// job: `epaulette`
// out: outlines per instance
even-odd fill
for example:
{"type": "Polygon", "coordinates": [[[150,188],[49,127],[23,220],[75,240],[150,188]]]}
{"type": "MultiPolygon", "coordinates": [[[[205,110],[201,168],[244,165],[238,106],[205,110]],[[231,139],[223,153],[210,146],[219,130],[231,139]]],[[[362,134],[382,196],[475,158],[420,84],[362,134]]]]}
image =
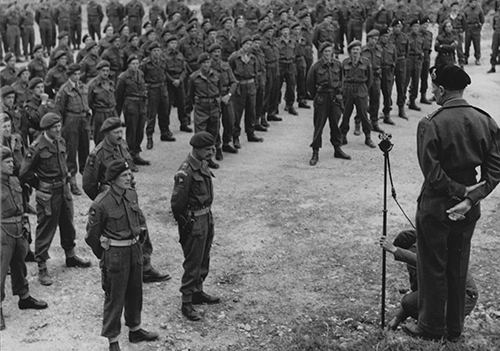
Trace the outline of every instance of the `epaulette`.
{"type": "Polygon", "coordinates": [[[443,107],[440,107],[440,108],[433,112],[425,116],[426,119],[430,121],[431,120],[440,112],[442,111],[443,107]]]}
{"type": "Polygon", "coordinates": [[[108,193],[110,188],[109,188],[105,190],[101,192],[100,192],[94,200],[94,203],[98,204],[98,203],[102,202],[105,197],[108,193]]]}
{"type": "Polygon", "coordinates": [[[488,117],[488,118],[492,118],[491,117],[488,113],[481,109],[475,106],[467,104],[463,104],[461,105],[445,106],[441,107],[437,110],[430,114],[431,115],[426,116],[426,119],[431,120],[438,115],[441,111],[449,109],[458,108],[463,108],[465,107],[472,108],[488,117]]]}

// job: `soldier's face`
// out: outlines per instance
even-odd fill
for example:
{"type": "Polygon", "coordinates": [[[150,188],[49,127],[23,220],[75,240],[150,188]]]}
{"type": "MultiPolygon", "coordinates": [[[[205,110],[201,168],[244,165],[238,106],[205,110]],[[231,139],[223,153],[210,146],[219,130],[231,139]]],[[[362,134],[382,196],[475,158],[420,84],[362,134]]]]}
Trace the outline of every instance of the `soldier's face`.
{"type": "Polygon", "coordinates": [[[324,49],[322,53],[322,57],[323,57],[328,61],[330,61],[332,59],[333,55],[333,48],[330,46],[324,49]]]}
{"type": "Polygon", "coordinates": [[[26,71],[22,73],[20,78],[21,78],[22,81],[27,82],[29,81],[30,74],[29,71],[26,71]]]}
{"type": "Polygon", "coordinates": [[[13,175],[14,167],[14,161],[12,157],[9,157],[1,161],[1,171],[2,173],[10,176],[11,175],[13,175]]]}
{"type": "Polygon", "coordinates": [[[414,24],[411,28],[413,33],[418,33],[419,29],[420,29],[420,25],[418,24],[414,24]]]}
{"type": "Polygon", "coordinates": [[[123,171],[114,181],[114,184],[120,188],[125,189],[130,189],[131,187],[132,174],[130,170],[126,169],[128,170],[123,171]]]}
{"type": "Polygon", "coordinates": [[[102,69],[101,67],[100,73],[99,71],[101,77],[103,78],[107,78],[109,77],[110,69],[109,67],[103,67],[102,69]]]}
{"type": "Polygon", "coordinates": [[[131,41],[131,45],[134,46],[138,46],[139,40],[139,39],[136,35],[131,41]]]}
{"type": "Polygon", "coordinates": [[[160,48],[156,48],[151,51],[151,53],[152,57],[156,59],[157,58],[159,58],[161,54],[161,50],[160,48]]]}
{"type": "Polygon", "coordinates": [[[179,13],[175,13],[172,17],[172,19],[174,22],[179,20],[181,16],[179,13]]]}
{"type": "Polygon", "coordinates": [[[233,23],[230,21],[226,21],[224,24],[224,28],[227,30],[229,30],[233,28],[233,23]]]}
{"type": "Polygon", "coordinates": [[[8,107],[12,107],[14,104],[15,98],[15,94],[10,94],[6,96],[3,99],[4,104],[8,107]]]}
{"type": "Polygon", "coordinates": [[[139,69],[139,60],[135,59],[133,60],[129,63],[129,67],[133,70],[135,71],[139,69]]]}
{"type": "Polygon", "coordinates": [[[58,64],[62,66],[66,66],[67,64],[67,58],[68,57],[64,56],[60,58],[59,57],[58,64]]]}
{"type": "Polygon", "coordinates": [[[208,161],[209,160],[214,156],[215,152],[215,146],[206,146],[208,147],[198,149],[194,149],[194,153],[196,158],[200,160],[204,160],[208,161]]]}
{"type": "Polygon", "coordinates": [[[215,40],[217,36],[217,32],[213,31],[212,30],[209,34],[209,37],[211,40],[215,40]]]}
{"type": "Polygon", "coordinates": [[[118,145],[122,142],[123,138],[123,128],[119,127],[110,131],[107,133],[107,137],[111,144],[116,145],[118,145]]]}
{"type": "Polygon", "coordinates": [[[37,58],[42,58],[43,54],[43,51],[42,50],[38,50],[34,53],[34,57],[37,58]]]}
{"type": "Polygon", "coordinates": [[[368,39],[368,43],[370,46],[374,46],[378,43],[379,37],[375,36],[373,36],[368,39]]]}
{"type": "Polygon", "coordinates": [[[173,40],[169,42],[169,45],[170,49],[174,49],[173,50],[177,49],[178,42],[176,41],[178,40],[173,40]]]}
{"type": "Polygon", "coordinates": [[[221,50],[219,49],[217,49],[212,52],[212,57],[217,60],[220,59],[221,55],[221,50]]]}
{"type": "Polygon", "coordinates": [[[284,38],[288,38],[290,33],[290,30],[287,28],[283,28],[285,29],[282,29],[281,33],[284,38]]]}
{"type": "Polygon", "coordinates": [[[121,33],[122,35],[127,36],[130,34],[130,31],[128,26],[126,26],[122,29],[121,33]]]}
{"type": "Polygon", "coordinates": [[[148,40],[153,41],[155,41],[157,38],[157,36],[155,32],[153,32],[149,34],[148,39],[148,40]]]}
{"type": "Polygon", "coordinates": [[[244,20],[242,19],[238,19],[236,22],[237,27],[239,28],[243,28],[245,24],[244,20]]]}
{"type": "Polygon", "coordinates": [[[41,96],[43,94],[44,90],[44,83],[40,83],[38,84],[34,87],[33,91],[36,96],[41,96]]]}
{"type": "Polygon", "coordinates": [[[70,80],[75,83],[80,79],[80,71],[77,71],[75,72],[70,76],[69,77],[70,80]]]}
{"type": "Polygon", "coordinates": [[[67,45],[68,43],[68,37],[66,36],[62,37],[60,40],[60,44],[63,45],[67,45]]]}
{"type": "Polygon", "coordinates": [[[211,63],[211,61],[209,60],[205,60],[205,61],[201,63],[201,68],[206,72],[210,69],[211,63]]]}
{"type": "Polygon", "coordinates": [[[442,105],[443,101],[443,98],[445,94],[445,91],[443,87],[441,86],[439,86],[434,83],[432,83],[432,93],[436,100],[436,102],[438,105],[442,105]]]}
{"type": "Polygon", "coordinates": [[[353,58],[359,58],[361,53],[361,47],[359,46],[353,46],[349,52],[349,55],[353,58]]]}
{"type": "Polygon", "coordinates": [[[12,124],[10,120],[5,120],[2,124],[2,133],[4,138],[7,138],[11,136],[12,130],[12,124]]]}
{"type": "Polygon", "coordinates": [[[97,45],[93,47],[92,46],[91,53],[97,55],[98,55],[99,50],[99,46],[97,45]]]}
{"type": "Polygon", "coordinates": [[[46,130],[47,135],[51,138],[54,139],[60,137],[61,133],[62,126],[61,122],[58,122],[51,127],[46,130]]]}
{"type": "Polygon", "coordinates": [[[112,26],[108,26],[105,32],[105,35],[108,36],[108,37],[113,35],[114,31],[114,30],[112,26]]]}
{"type": "Polygon", "coordinates": [[[15,68],[16,60],[16,59],[17,58],[13,57],[6,62],[9,67],[14,68],[15,68]]]}

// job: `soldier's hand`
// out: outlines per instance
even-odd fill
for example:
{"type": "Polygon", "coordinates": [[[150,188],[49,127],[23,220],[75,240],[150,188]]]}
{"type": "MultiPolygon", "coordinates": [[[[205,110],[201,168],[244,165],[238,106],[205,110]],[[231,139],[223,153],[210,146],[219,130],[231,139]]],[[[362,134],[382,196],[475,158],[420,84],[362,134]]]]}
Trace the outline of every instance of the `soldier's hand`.
{"type": "Polygon", "coordinates": [[[390,252],[394,254],[396,252],[396,248],[393,244],[389,242],[385,236],[383,236],[379,239],[379,243],[382,248],[386,251],[390,252]]]}
{"type": "Polygon", "coordinates": [[[471,192],[480,187],[484,185],[485,185],[486,181],[484,180],[474,185],[468,186],[467,185],[466,190],[464,196],[465,197],[467,197],[471,192]]]}
{"type": "Polygon", "coordinates": [[[227,95],[222,96],[221,100],[224,104],[228,104],[228,103],[230,99],[230,95],[229,94],[225,94],[227,95]]]}
{"type": "Polygon", "coordinates": [[[472,202],[470,199],[466,198],[466,199],[462,201],[445,212],[448,214],[448,218],[452,221],[459,221],[465,219],[465,215],[472,207],[472,202]]]}
{"type": "Polygon", "coordinates": [[[172,84],[176,87],[178,87],[180,84],[180,80],[178,79],[174,80],[173,80],[172,84]]]}

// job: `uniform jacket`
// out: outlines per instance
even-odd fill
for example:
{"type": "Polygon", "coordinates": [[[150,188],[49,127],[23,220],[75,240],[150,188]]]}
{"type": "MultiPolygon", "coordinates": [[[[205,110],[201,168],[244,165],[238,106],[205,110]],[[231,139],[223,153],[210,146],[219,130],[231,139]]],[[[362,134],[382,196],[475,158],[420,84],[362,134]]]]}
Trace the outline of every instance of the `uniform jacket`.
{"type": "Polygon", "coordinates": [[[105,79],[98,76],[93,79],[89,84],[88,91],[88,103],[89,107],[93,112],[97,112],[101,109],[108,109],[116,107],[115,88],[114,81],[110,79],[105,79]]]}
{"type": "Polygon", "coordinates": [[[48,71],[47,75],[46,75],[44,83],[46,88],[50,93],[49,96],[54,97],[57,92],[60,88],[68,79],[67,74],[67,70],[66,66],[56,65],[48,71]]]}
{"type": "Polygon", "coordinates": [[[66,116],[69,114],[85,114],[89,111],[87,97],[87,89],[84,84],[79,81],[75,84],[68,80],[59,90],[56,96],[56,106],[60,113],[63,118],[63,126],[66,116]]]}
{"type": "Polygon", "coordinates": [[[2,221],[1,225],[2,231],[2,235],[8,235],[12,237],[18,238],[23,235],[23,228],[22,219],[14,223],[5,223],[5,220],[13,217],[22,216],[24,212],[22,196],[22,190],[18,178],[14,176],[9,176],[5,174],[1,174],[1,198],[2,202],[1,209],[1,217],[2,221]]]}
{"type": "Polygon", "coordinates": [[[340,61],[334,59],[330,62],[326,61],[323,57],[312,65],[307,75],[306,82],[308,92],[314,97],[319,93],[331,93],[336,95],[341,93],[342,81],[342,65],[340,61]]]}
{"type": "Polygon", "coordinates": [[[144,73],[140,69],[136,71],[129,69],[124,72],[120,74],[117,81],[116,92],[116,107],[118,115],[120,115],[122,111],[123,105],[125,101],[126,97],[143,98],[145,101],[147,97],[147,93],[146,84],[144,78],[144,73]]]}
{"type": "Polygon", "coordinates": [[[230,64],[222,60],[216,61],[212,59],[211,64],[211,68],[215,70],[219,74],[221,86],[221,96],[225,96],[229,93],[234,94],[236,90],[237,85],[237,81],[232,70],[230,64]]]}
{"type": "Polygon", "coordinates": [[[37,77],[44,78],[45,78],[46,75],[48,71],[48,69],[47,65],[43,59],[39,59],[35,58],[28,64],[28,69],[30,73],[30,79],[37,77]]]}

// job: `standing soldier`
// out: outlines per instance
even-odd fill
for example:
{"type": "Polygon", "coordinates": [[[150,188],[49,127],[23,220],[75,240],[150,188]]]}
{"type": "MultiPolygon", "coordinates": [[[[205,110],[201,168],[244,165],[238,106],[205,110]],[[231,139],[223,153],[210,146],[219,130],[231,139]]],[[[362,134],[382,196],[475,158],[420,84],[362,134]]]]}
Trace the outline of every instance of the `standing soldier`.
{"type": "Polygon", "coordinates": [[[411,23],[413,23],[413,21],[418,20],[420,24],[420,22],[423,17],[422,8],[416,4],[415,0],[409,0],[408,3],[408,15],[407,20],[405,23],[406,32],[410,32],[411,30],[411,23]]]}
{"type": "Polygon", "coordinates": [[[410,24],[410,32],[408,35],[408,52],[405,89],[405,92],[412,81],[409,92],[410,97],[408,107],[412,110],[419,111],[422,109],[414,103],[418,95],[418,87],[420,80],[424,50],[424,39],[420,32],[420,24],[418,19],[414,19],[410,24]]]}
{"type": "Polygon", "coordinates": [[[180,130],[186,132],[191,133],[192,129],[188,126],[189,122],[189,117],[186,113],[185,104],[186,99],[185,94],[186,89],[184,84],[187,73],[187,66],[184,57],[177,48],[178,40],[175,35],[171,35],[166,39],[167,49],[164,55],[167,70],[166,74],[167,78],[167,82],[168,94],[170,101],[168,105],[168,120],[170,124],[170,113],[173,105],[177,107],[177,113],[180,124],[180,130]]]}
{"type": "Polygon", "coordinates": [[[48,70],[47,64],[43,58],[43,46],[39,44],[34,46],[33,53],[33,58],[27,66],[30,73],[30,78],[39,77],[43,79],[46,75],[48,70]]]}
{"type": "Polygon", "coordinates": [[[408,19],[409,14],[409,10],[407,5],[402,1],[404,0],[397,0],[397,2],[393,10],[393,22],[395,21],[399,21],[403,24],[406,24],[408,19]]]}
{"type": "Polygon", "coordinates": [[[322,43],[325,42],[334,43],[336,35],[334,25],[333,27],[332,21],[333,17],[332,13],[328,12],[324,15],[322,22],[315,26],[312,41],[318,51],[322,43]]]}
{"type": "Polygon", "coordinates": [[[439,10],[438,11],[436,18],[436,22],[440,27],[446,18],[447,19],[451,10],[451,8],[452,7],[448,6],[448,0],[441,0],[441,6],[439,10]]]}
{"type": "Polygon", "coordinates": [[[67,267],[90,267],[90,262],[75,255],[75,228],[73,222],[73,201],[67,185],[68,170],[66,164],[66,148],[64,140],[61,136],[61,117],[54,113],[47,113],[40,122],[40,127],[44,131],[31,145],[23,161],[20,172],[20,179],[22,183],[27,183],[36,189],[37,209],[37,224],[35,244],[35,258],[39,267],[38,279],[42,285],[52,285],[52,280],[48,272],[46,262],[49,257],[48,252],[58,225],[61,238],[61,245],[65,252],[67,267]]]}
{"type": "Polygon", "coordinates": [[[8,9],[6,13],[6,33],[8,45],[8,51],[15,54],[16,60],[20,62],[21,51],[20,47],[21,33],[20,27],[21,21],[21,15],[17,6],[13,2],[8,9]]]}
{"type": "Polygon", "coordinates": [[[180,241],[184,255],[184,271],[180,291],[182,295],[182,314],[192,321],[197,321],[201,319],[200,313],[194,309],[193,304],[215,304],[220,302],[220,298],[204,293],[203,284],[209,272],[210,253],[214,235],[214,223],[211,208],[213,197],[212,173],[207,167],[207,162],[213,158],[215,137],[206,131],[196,133],[189,142],[193,149],[174,176],[175,183],[171,199],[171,208],[178,225],[180,241]]]}
{"type": "Polygon", "coordinates": [[[406,77],[407,67],[406,69],[409,46],[409,41],[407,35],[402,32],[403,24],[401,20],[395,19],[391,25],[393,30],[390,36],[390,39],[396,47],[396,51],[397,55],[395,69],[395,78],[397,93],[397,97],[398,115],[399,117],[407,120],[408,118],[406,114],[404,105],[406,98],[406,77]]]}
{"type": "Polygon", "coordinates": [[[327,42],[321,43],[320,52],[321,58],[313,64],[307,75],[307,88],[314,100],[314,127],[313,140],[310,146],[313,151],[312,157],[309,163],[312,167],[317,164],[319,157],[319,150],[322,145],[322,133],[327,120],[329,121],[330,129],[330,140],[335,150],[334,157],[348,160],[351,157],[345,153],[341,148],[342,142],[342,136],[338,125],[342,112],[342,66],[340,62],[333,58],[333,44],[327,42]]]}
{"type": "Polygon", "coordinates": [[[140,159],[141,145],[144,135],[144,128],[146,121],[147,90],[143,72],[139,68],[139,58],[134,55],[130,55],[127,61],[128,66],[127,70],[119,75],[116,87],[116,106],[117,114],[121,116],[122,110],[124,116],[126,127],[126,139],[130,153],[134,159],[140,159]]]}
{"type": "MultiPolygon", "coordinates": [[[[221,59],[222,48],[219,44],[215,43],[207,50],[211,55],[211,68],[219,74],[221,86],[221,110],[223,131],[222,136],[222,151],[230,153],[236,153],[239,151],[230,144],[233,140],[234,116],[234,106],[232,96],[236,93],[237,82],[231,67],[229,64],[221,59]]],[[[216,141],[216,150],[219,150],[221,142],[220,129],[216,141]]]]}
{"type": "Polygon", "coordinates": [[[35,77],[30,80],[29,84],[29,88],[31,91],[30,97],[23,106],[24,110],[24,116],[29,143],[33,142],[41,133],[40,122],[42,117],[49,112],[57,112],[54,100],[49,100],[48,95],[44,93],[44,88],[45,88],[43,79],[39,77],[35,77]]]}
{"type": "Polygon", "coordinates": [[[424,53],[422,64],[420,80],[421,84],[420,90],[421,96],[420,102],[424,104],[431,104],[431,102],[427,99],[426,94],[428,87],[428,81],[430,65],[430,57],[432,50],[433,35],[431,31],[427,30],[430,23],[429,17],[425,16],[422,20],[420,27],[420,33],[424,40],[423,45],[423,55],[424,53]]]}
{"type": "Polygon", "coordinates": [[[54,60],[56,61],[56,65],[49,70],[45,78],[45,83],[46,91],[50,98],[55,98],[56,94],[62,85],[66,82],[68,78],[67,73],[67,53],[63,51],[59,51],[54,53],[54,60]]]}
{"type": "MultiPolygon", "coordinates": [[[[256,87],[256,113],[255,130],[266,131],[269,126],[269,124],[265,118],[264,101],[266,81],[266,70],[265,55],[262,49],[262,38],[257,33],[252,37],[253,41],[253,45],[251,49],[251,53],[255,56],[257,60],[257,64],[256,87]]],[[[217,150],[217,154],[221,150],[219,149],[220,145],[216,144],[217,150]]],[[[305,61],[304,64],[305,67],[305,61]]]]}
{"type": "Polygon", "coordinates": [[[0,90],[2,99],[0,108],[3,112],[9,116],[12,124],[12,129],[14,133],[21,134],[21,127],[22,117],[20,111],[15,103],[15,95],[16,97],[15,90],[9,85],[1,88],[0,90]]]}
{"type": "Polygon", "coordinates": [[[217,40],[220,44],[222,48],[222,60],[227,61],[230,55],[238,49],[238,44],[237,39],[234,33],[233,26],[233,21],[232,17],[226,17],[220,22],[223,28],[219,30],[217,36],[217,40]]]}
{"type": "Polygon", "coordinates": [[[397,60],[397,50],[394,44],[389,37],[388,29],[381,29],[381,36],[379,41],[382,52],[381,75],[381,88],[383,99],[383,119],[384,123],[391,125],[395,124],[390,116],[390,112],[392,109],[392,91],[395,77],[394,72],[397,60]]]}
{"type": "Polygon", "coordinates": [[[39,29],[42,45],[47,54],[50,55],[51,49],[54,45],[52,38],[53,37],[52,24],[54,20],[53,19],[51,11],[47,2],[45,2],[38,7],[35,12],[35,20],[39,27],[39,29]]]}
{"type": "Polygon", "coordinates": [[[151,25],[156,26],[158,18],[160,18],[164,23],[166,20],[166,16],[163,10],[159,4],[154,0],[152,0],[151,6],[149,12],[149,21],[153,24],[151,25]]]}
{"type": "Polygon", "coordinates": [[[479,5],[477,0],[469,0],[469,4],[465,7],[464,11],[466,23],[465,41],[464,58],[464,63],[467,64],[468,60],[471,42],[474,47],[475,64],[480,65],[481,50],[480,46],[481,34],[482,25],[484,24],[484,16],[483,11],[479,5]]]}
{"type": "Polygon", "coordinates": [[[70,4],[69,4],[70,26],[69,30],[70,42],[73,46],[73,50],[80,50],[80,45],[82,34],[82,10],[81,6],[77,0],[72,0],[70,4]]]}
{"type": "Polygon", "coordinates": [[[262,49],[265,55],[266,71],[266,82],[264,104],[264,112],[267,113],[267,121],[281,121],[283,118],[277,117],[280,98],[279,67],[279,58],[280,54],[278,46],[274,38],[274,28],[272,24],[268,24],[261,29],[264,39],[263,38],[262,49]]]}
{"type": "Polygon", "coordinates": [[[279,50],[279,95],[281,98],[281,88],[284,82],[286,82],[285,99],[285,111],[292,115],[299,115],[293,106],[295,98],[296,78],[295,51],[295,44],[290,37],[290,29],[288,25],[284,24],[280,28],[280,36],[277,41],[277,45],[279,50]]]}
{"type": "Polygon", "coordinates": [[[141,58],[141,52],[139,46],[138,47],[139,42],[139,38],[137,34],[135,33],[131,33],[128,39],[128,43],[126,47],[122,50],[122,62],[125,66],[128,61],[129,57],[133,56],[137,56],[140,60],[141,58]]]}
{"type": "MultiPolygon", "coordinates": [[[[107,4],[106,9],[106,15],[108,19],[108,24],[111,24],[113,28],[117,28],[118,29],[122,25],[124,17],[125,17],[125,9],[123,5],[117,0],[112,0],[107,4]]],[[[141,33],[136,33],[139,34],[141,33]]]]}
{"type": "Polygon", "coordinates": [[[374,17],[374,29],[378,29],[380,33],[383,30],[388,30],[391,24],[392,20],[392,11],[386,8],[385,4],[385,0],[381,0],[378,10],[375,12],[374,17]]]}
{"type": "Polygon", "coordinates": [[[69,65],[75,62],[74,61],[73,53],[70,47],[69,42],[69,36],[68,32],[60,32],[58,36],[58,40],[59,40],[58,46],[54,49],[50,57],[49,62],[49,66],[47,67],[51,68],[55,66],[56,62],[55,56],[57,52],[63,51],[65,52],[67,57],[67,61],[69,65]]]}
{"type": "Polygon", "coordinates": [[[191,73],[199,69],[199,65],[197,61],[200,55],[203,51],[203,41],[199,34],[198,25],[193,22],[188,25],[187,30],[188,36],[181,40],[179,44],[179,50],[183,55],[186,60],[190,73],[191,73]]]}
{"type": "MultiPolygon", "coordinates": [[[[142,4],[139,0],[131,0],[126,4],[125,9],[124,15],[128,18],[128,25],[131,32],[134,32],[141,36],[142,20],[145,14],[144,8],[142,4]]],[[[115,28],[119,28],[119,26],[115,28]]]]}
{"type": "Polygon", "coordinates": [[[110,39],[114,37],[114,28],[111,24],[107,23],[104,28],[103,31],[104,35],[102,39],[98,42],[99,46],[99,55],[101,55],[104,50],[105,50],[111,46],[110,42],[110,39]]]}
{"type": "Polygon", "coordinates": [[[99,63],[100,59],[97,53],[99,49],[97,44],[95,42],[91,42],[87,47],[88,53],[79,64],[80,64],[80,70],[81,74],[80,79],[83,83],[87,84],[94,78],[98,75],[97,63],[99,63]]]}
{"type": "Polygon", "coordinates": [[[0,72],[0,87],[13,84],[17,78],[17,72],[15,66],[16,62],[16,58],[14,54],[10,52],[5,55],[4,59],[6,64],[6,67],[1,71],[0,72]]]}
{"type": "Polygon", "coordinates": [[[448,65],[453,65],[456,63],[455,54],[457,50],[458,44],[457,36],[454,34],[452,24],[450,20],[445,20],[442,25],[441,33],[437,36],[434,47],[436,52],[438,53],[435,60],[435,67],[443,66],[448,65]]]}
{"type": "Polygon", "coordinates": [[[356,111],[361,120],[363,131],[365,135],[365,144],[371,148],[376,147],[371,138],[370,134],[372,128],[367,116],[368,102],[368,92],[373,80],[373,75],[371,66],[369,60],[361,56],[361,42],[355,40],[348,45],[349,57],[345,59],[342,63],[343,91],[343,98],[345,106],[342,121],[340,128],[342,135],[342,146],[347,144],[347,135],[349,128],[350,118],[355,105],[356,111]]]}
{"type": "Polygon", "coordinates": [[[21,35],[23,46],[23,53],[27,61],[28,57],[32,57],[35,43],[34,20],[34,14],[31,9],[29,4],[24,4],[24,10],[21,15],[21,35]]]}
{"type": "MultiPolygon", "coordinates": [[[[300,23],[296,22],[292,25],[292,37],[295,43],[295,61],[296,69],[297,97],[298,107],[308,109],[311,107],[307,104],[306,97],[307,99],[306,77],[307,73],[306,50],[306,42],[302,35],[302,31],[300,23]]],[[[259,102],[257,105],[259,106],[259,102]]]]}
{"type": "Polygon", "coordinates": [[[116,116],[115,84],[110,78],[110,62],[102,60],[95,65],[99,75],[89,83],[88,92],[88,105],[92,112],[92,122],[93,138],[95,145],[99,144],[103,137],[103,135],[100,131],[103,123],[108,118],[116,116]]]}
{"type": "Polygon", "coordinates": [[[118,340],[121,327],[121,318],[124,310],[125,322],[129,329],[129,341],[133,343],[158,340],[158,334],[141,329],[142,294],[142,250],[140,244],[143,240],[146,225],[144,215],[138,204],[137,192],[132,187],[132,175],[128,163],[123,160],[116,160],[111,163],[106,171],[106,181],[111,184],[109,190],[98,196],[91,206],[88,219],[86,241],[94,253],[101,261],[102,287],[105,293],[103,317],[103,324],[101,335],[109,339],[109,351],[120,351],[118,340]]]}
{"type": "Polygon", "coordinates": [[[16,95],[15,102],[17,107],[22,108],[25,102],[29,98],[30,92],[28,86],[30,75],[28,68],[25,66],[18,71],[17,75],[17,79],[12,85],[12,87],[15,91],[16,95]]]}
{"type": "Polygon", "coordinates": [[[90,0],[87,6],[87,22],[88,30],[90,37],[94,40],[101,40],[101,23],[104,17],[101,5],[94,0],[90,0]]]}
{"type": "Polygon", "coordinates": [[[107,60],[110,64],[110,78],[115,84],[119,74],[123,71],[122,59],[122,55],[120,51],[120,46],[119,35],[115,33],[109,40],[110,46],[102,52],[101,57],[102,60],[107,60]]]}
{"type": "MultiPolygon", "coordinates": [[[[456,37],[457,43],[455,48],[459,64],[462,68],[466,62],[464,52],[464,33],[467,26],[465,15],[460,11],[459,7],[459,3],[455,1],[451,5],[451,11],[447,19],[451,22],[452,26],[452,34],[456,37]]],[[[443,20],[443,25],[441,28],[445,28],[443,20]]]]}
{"type": "Polygon", "coordinates": [[[366,19],[366,11],[364,7],[360,4],[358,0],[354,0],[349,8],[349,19],[347,23],[347,39],[349,44],[354,40],[361,40],[362,36],[363,24],[366,19]]]}
{"type": "Polygon", "coordinates": [[[494,32],[492,38],[492,45],[491,47],[492,51],[490,61],[491,67],[489,71],[486,73],[494,73],[496,72],[495,65],[497,64],[498,54],[499,56],[500,38],[500,5],[499,8],[497,8],[495,13],[493,17],[492,28],[493,26],[494,32]]]}
{"type": "Polygon", "coordinates": [[[64,1],[60,3],[60,5],[55,8],[54,17],[54,23],[57,24],[58,28],[57,28],[59,33],[64,32],[65,32],[69,33],[71,24],[70,13],[69,0],[62,0],[64,1]]]}
{"type": "Polygon", "coordinates": [[[18,305],[19,309],[44,309],[48,307],[46,301],[38,300],[30,296],[27,278],[27,271],[25,260],[29,246],[27,239],[27,233],[29,230],[29,220],[26,214],[26,209],[23,203],[23,195],[18,177],[14,175],[14,159],[11,149],[1,146],[1,183],[2,203],[1,228],[2,251],[0,269],[0,292],[1,296],[0,309],[0,331],[6,328],[2,308],[2,304],[5,297],[5,281],[10,268],[11,282],[13,294],[19,296],[19,300],[18,305]]]}
{"type": "Polygon", "coordinates": [[[90,112],[88,106],[86,88],[80,80],[80,67],[77,63],[69,66],[67,71],[68,81],[61,86],[56,96],[56,105],[62,117],[62,134],[66,142],[67,148],[67,164],[70,177],[69,181],[71,193],[78,196],[82,194],[77,184],[76,175],[79,169],[82,174],[89,151],[89,138],[88,129],[90,112]]]}
{"type": "Polygon", "coordinates": [[[311,21],[311,17],[308,11],[300,11],[297,16],[301,23],[301,35],[304,40],[305,53],[306,67],[306,75],[313,63],[313,45],[312,41],[313,29],[311,21]]]}
{"type": "Polygon", "coordinates": [[[148,100],[147,111],[147,124],[146,128],[147,144],[147,149],[153,149],[153,136],[157,117],[158,115],[158,123],[160,130],[160,140],[165,141],[172,142],[176,140],[173,136],[169,128],[169,118],[168,113],[169,105],[169,101],[167,85],[167,71],[166,62],[162,56],[161,48],[157,42],[153,42],[150,46],[151,55],[142,61],[140,68],[144,74],[144,79],[146,83],[148,100]]]}

